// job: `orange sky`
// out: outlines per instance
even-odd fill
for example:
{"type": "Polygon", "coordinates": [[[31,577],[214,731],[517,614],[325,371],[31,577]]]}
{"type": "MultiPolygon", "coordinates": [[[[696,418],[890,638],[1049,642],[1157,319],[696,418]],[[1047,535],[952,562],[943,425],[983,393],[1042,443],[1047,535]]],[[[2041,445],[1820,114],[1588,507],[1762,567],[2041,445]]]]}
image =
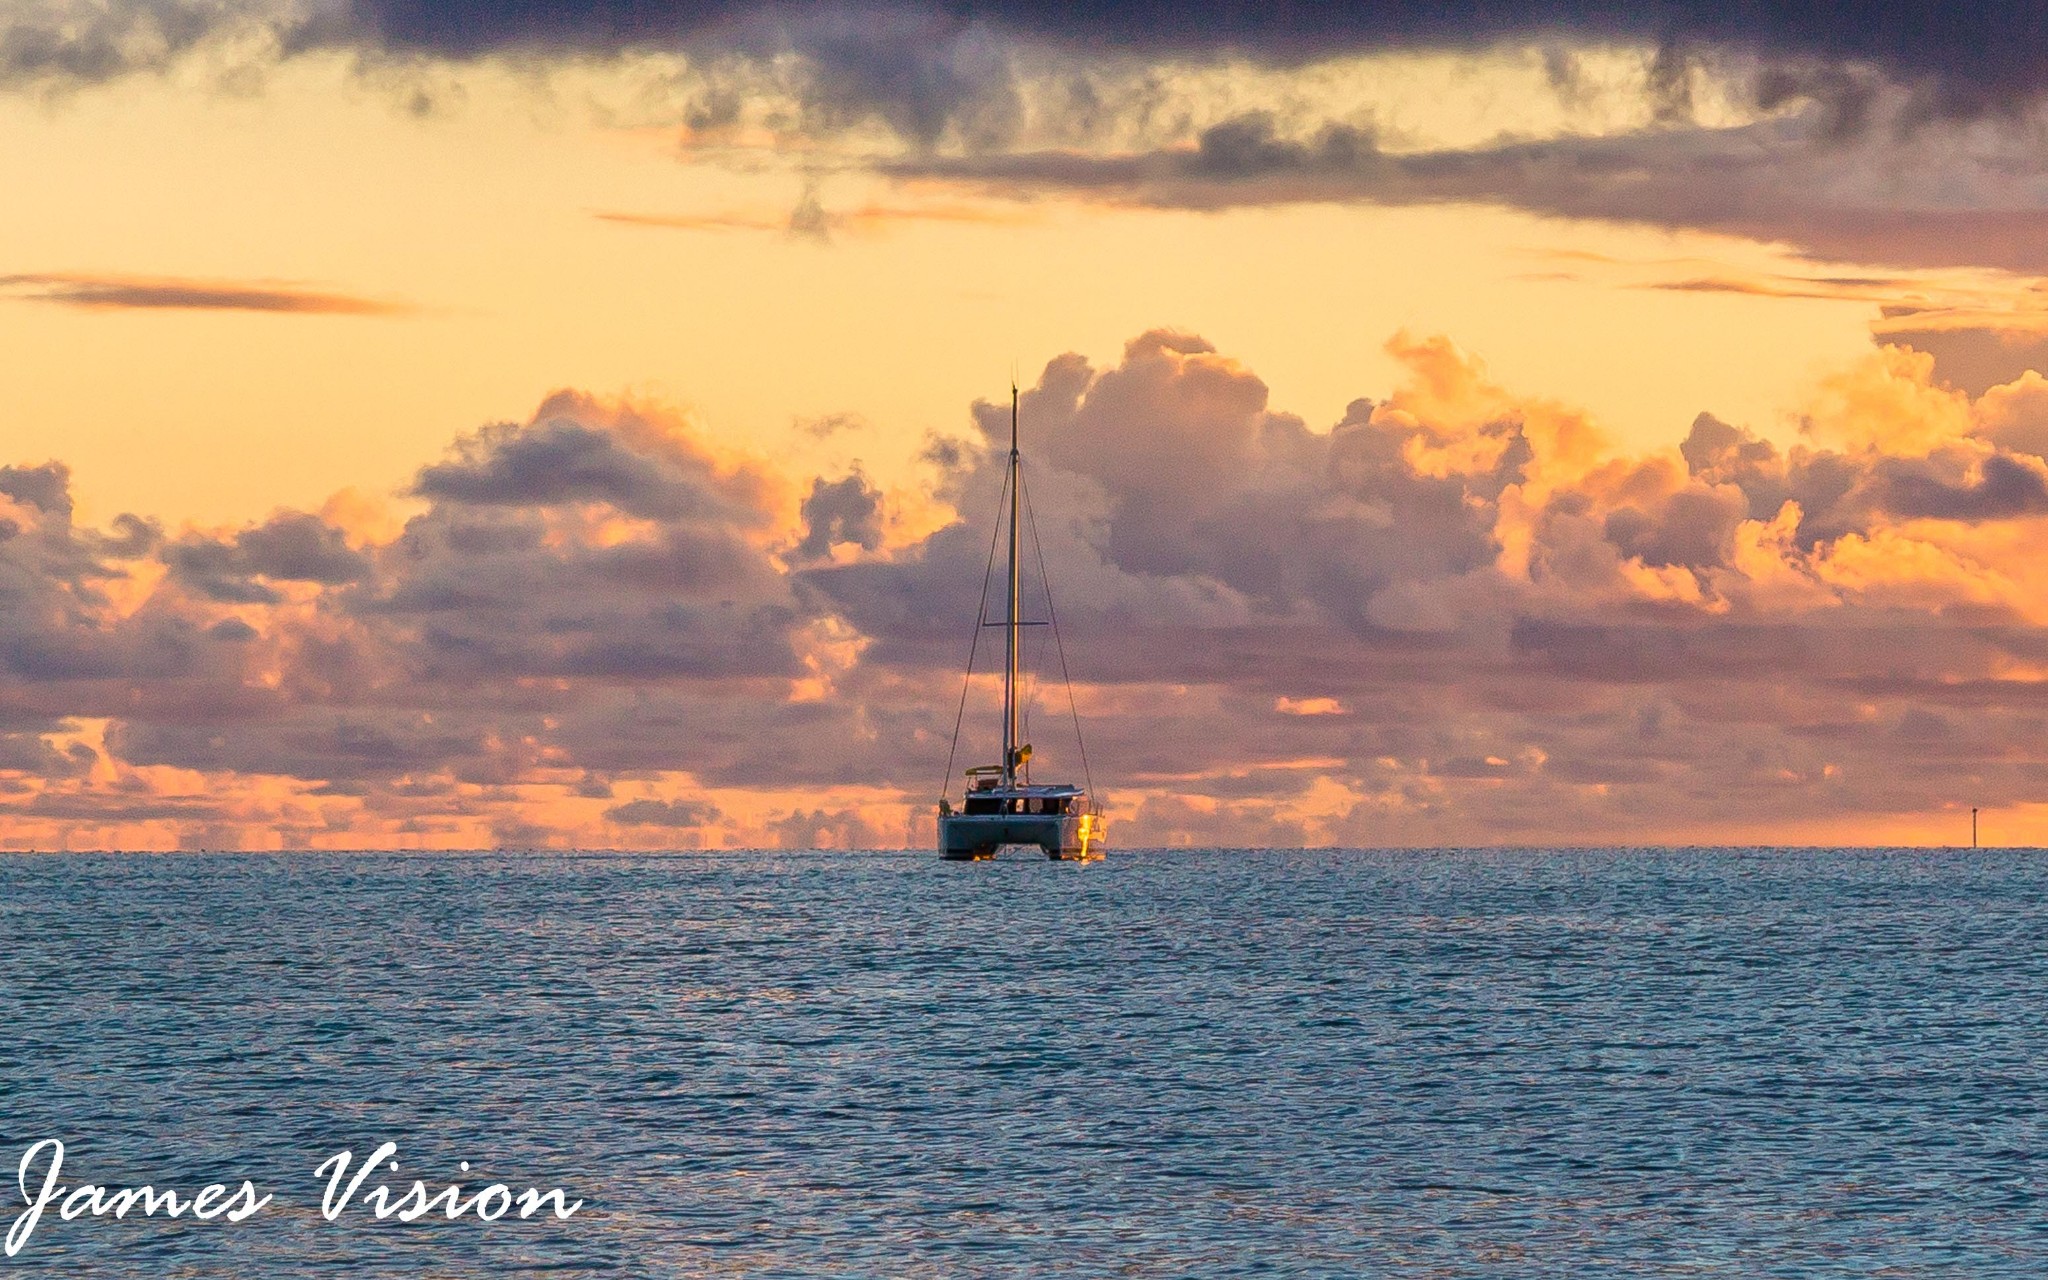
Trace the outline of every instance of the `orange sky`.
{"type": "MultiPolygon", "coordinates": [[[[1847,140],[1818,92],[1768,102],[1750,54],[1688,63],[1678,107],[1658,49],[1635,42],[1361,49],[1303,62],[1129,52],[1102,59],[1026,41],[994,62],[972,30],[941,50],[964,85],[930,137],[783,62],[661,48],[454,58],[335,47],[280,57],[265,27],[231,28],[106,79],[23,72],[0,87],[0,150],[26,175],[0,220],[1,519],[12,606],[0,671],[0,846],[30,847],[900,844],[926,841],[975,568],[991,497],[973,405],[1025,383],[1057,587],[1072,598],[1081,704],[1118,844],[1953,841],[1977,802],[1998,841],[2044,840],[2037,703],[2048,647],[2033,541],[2048,506],[2040,293],[2022,242],[2035,187],[2008,162],[2032,116],[1972,117],[1847,140]],[[1099,103],[1085,121],[1066,96],[1082,76],[1099,103]]],[[[1866,65],[1873,112],[1909,113],[1912,93],[1866,65]]]]}

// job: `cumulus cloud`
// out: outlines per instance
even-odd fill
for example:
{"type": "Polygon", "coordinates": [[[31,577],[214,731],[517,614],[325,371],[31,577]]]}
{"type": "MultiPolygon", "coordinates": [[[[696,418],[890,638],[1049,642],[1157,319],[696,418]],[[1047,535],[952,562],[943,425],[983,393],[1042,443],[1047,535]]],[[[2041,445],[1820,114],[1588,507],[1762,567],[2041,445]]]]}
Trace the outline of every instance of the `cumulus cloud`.
{"type": "MultiPolygon", "coordinates": [[[[2047,392],[2036,374],[1973,396],[1939,382],[1930,357],[1894,347],[1820,380],[1790,429],[1767,434],[1702,413],[1670,448],[1631,455],[1571,406],[1514,393],[1448,339],[1399,336],[1389,347],[1404,376],[1324,425],[1276,409],[1257,374],[1193,333],[1139,334],[1112,365],[1059,357],[1024,392],[1027,612],[1063,629],[1029,633],[1035,768],[1079,776],[1057,675],[1063,658],[1121,841],[1423,843],[1548,839],[1763,839],[1831,825],[1937,821],[1946,804],[2018,805],[2037,791],[2048,577],[2033,551],[2048,513],[2047,392]]],[[[468,432],[414,478],[414,514],[390,535],[291,510],[237,530],[162,532],[137,516],[81,528],[61,463],[0,467],[0,799],[14,843],[170,846],[240,832],[294,844],[892,843],[919,838],[943,772],[1009,438],[1008,404],[973,405],[969,432],[926,450],[930,492],[886,492],[860,472],[825,477],[716,448],[686,415],[562,392],[527,419],[468,432]],[[926,535],[890,531],[888,511],[916,503],[955,513],[926,535]]],[[[969,688],[968,758],[991,748],[992,691],[969,688]]]]}
{"type": "Polygon", "coordinates": [[[370,569],[369,558],[348,545],[341,531],[310,514],[283,511],[261,525],[245,528],[226,540],[194,536],[179,539],[165,549],[164,558],[174,575],[190,588],[212,600],[233,603],[275,603],[281,598],[274,588],[256,579],[336,585],[359,581],[370,569]]]}
{"type": "Polygon", "coordinates": [[[422,469],[415,489],[421,496],[467,507],[494,508],[557,507],[582,503],[611,506],[626,515],[657,519],[757,520],[755,489],[748,475],[717,477],[709,459],[689,449],[659,424],[639,415],[614,416],[596,426],[584,420],[596,406],[572,393],[545,402],[533,423],[490,426],[459,442],[451,459],[422,469]]]}
{"type": "Polygon", "coordinates": [[[35,467],[0,466],[0,494],[36,508],[45,513],[68,519],[72,510],[68,468],[58,463],[51,462],[35,467]]]}
{"type": "MultiPolygon", "coordinates": [[[[1627,805],[1705,830],[1808,812],[1802,805],[1937,805],[1966,762],[1933,771],[1913,795],[1875,796],[1851,784],[1898,787],[1871,764],[1897,739],[1854,727],[1876,715],[1939,714],[1907,699],[1875,711],[1866,694],[1881,670],[1983,671],[2036,623],[2028,570],[1998,543],[2041,512],[2039,462],[1999,446],[1994,404],[1957,402],[1931,382],[1928,361],[1889,351],[1817,392],[1805,440],[1786,448],[1704,414],[1672,454],[1620,458],[1570,409],[1510,395],[1448,343],[1397,342],[1413,377],[1385,401],[1357,403],[1330,431],[1313,431],[1267,408],[1263,384],[1195,338],[1161,332],[1136,340],[1115,369],[1058,361],[1024,402],[1043,443],[1037,493],[1052,493],[1070,579],[1062,609],[1082,635],[1076,665],[1107,686],[1096,751],[1169,796],[1195,792],[1217,803],[1201,829],[1280,838],[1446,839],[1482,810],[1507,831],[1528,831],[1532,796],[1561,806],[1537,825],[1569,837],[1573,820],[1616,826],[1627,805]],[[1843,443],[1823,443],[1845,414],[1890,416],[1843,443]],[[1347,814],[1300,823],[1301,807],[1318,787],[1347,814]],[[1179,728],[1191,720],[1229,727],[1212,737],[1179,728]]],[[[809,574],[876,643],[872,658],[912,666],[932,661],[910,602],[974,579],[978,546],[942,533],[918,557],[809,574]]],[[[988,456],[969,453],[956,487],[988,500],[988,456]]]]}
{"type": "Polygon", "coordinates": [[[1881,341],[1915,348],[1933,357],[1941,380],[1972,396],[1982,396],[2003,385],[2019,381],[2029,373],[2048,368],[2048,332],[2034,324],[2018,326],[1983,318],[1958,324],[1936,325],[1924,323],[1934,318],[1915,314],[1883,320],[1874,330],[1881,341]]]}
{"type": "Polygon", "coordinates": [[[61,795],[79,839],[143,820],[112,794],[157,796],[195,776],[239,780],[156,812],[205,808],[232,826],[238,811],[302,841],[327,828],[337,803],[370,829],[487,843],[536,777],[565,797],[596,802],[565,741],[618,772],[657,774],[697,765],[712,771],[748,745],[735,723],[753,701],[784,702],[796,680],[817,678],[829,646],[807,632],[814,615],[794,593],[774,553],[790,535],[782,489],[748,464],[714,459],[680,421],[656,412],[559,395],[528,423],[495,425],[465,438],[415,481],[425,507],[390,541],[356,541],[315,514],[288,511],[233,533],[183,533],[166,541],[131,516],[106,533],[71,526],[68,477],[59,465],[0,473],[7,533],[0,546],[11,606],[0,634],[0,704],[23,707],[23,730],[57,743],[72,734],[104,748],[110,776],[43,787],[20,812],[50,816],[61,795]],[[662,724],[628,740],[617,728],[644,713],[662,724]],[[91,825],[92,794],[102,795],[104,827],[91,825]]]}
{"type": "Polygon", "coordinates": [[[605,817],[617,823],[674,828],[698,828],[715,821],[720,815],[716,806],[701,802],[640,799],[615,806],[605,810],[605,817]]]}
{"type": "Polygon", "coordinates": [[[857,471],[834,483],[817,477],[800,510],[805,532],[794,553],[803,560],[829,559],[834,547],[845,545],[872,552],[880,546],[882,535],[881,494],[870,486],[865,477],[857,471]]]}

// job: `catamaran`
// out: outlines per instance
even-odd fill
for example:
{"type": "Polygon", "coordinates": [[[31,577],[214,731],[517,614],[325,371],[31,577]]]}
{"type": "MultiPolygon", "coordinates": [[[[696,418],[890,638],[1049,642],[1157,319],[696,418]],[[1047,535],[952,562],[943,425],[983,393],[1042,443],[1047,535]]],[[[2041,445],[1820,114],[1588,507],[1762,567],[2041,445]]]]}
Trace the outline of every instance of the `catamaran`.
{"type": "MultiPolygon", "coordinates": [[[[1029,622],[1021,616],[1020,549],[1020,507],[1028,519],[1018,443],[1018,388],[1013,384],[1010,447],[997,531],[1007,522],[1007,588],[1002,622],[988,620],[986,576],[975,637],[977,646],[982,627],[1002,626],[1005,638],[1001,764],[969,767],[961,806],[957,811],[946,793],[939,799],[938,846],[943,859],[960,861],[990,859],[1004,846],[1036,846],[1053,860],[1086,861],[1101,857],[1104,819],[1091,798],[1092,786],[1035,782],[1030,773],[1032,746],[1023,741],[1019,670],[1021,629],[1028,626],[1051,626],[1064,678],[1066,662],[1048,587],[1045,596],[1047,619],[1029,622]]],[[[1076,708],[1073,723],[1086,778],[1086,756],[1076,708]]],[[[966,679],[971,685],[975,647],[971,644],[966,679]]],[[[946,776],[950,787],[953,756],[949,753],[946,776]]],[[[967,688],[963,686],[960,712],[964,716],[967,688]]],[[[957,751],[960,722],[956,719],[954,744],[957,751]]],[[[1069,707],[1075,708],[1068,679],[1069,707]]],[[[1043,549],[1038,554],[1043,577],[1043,549]]]]}

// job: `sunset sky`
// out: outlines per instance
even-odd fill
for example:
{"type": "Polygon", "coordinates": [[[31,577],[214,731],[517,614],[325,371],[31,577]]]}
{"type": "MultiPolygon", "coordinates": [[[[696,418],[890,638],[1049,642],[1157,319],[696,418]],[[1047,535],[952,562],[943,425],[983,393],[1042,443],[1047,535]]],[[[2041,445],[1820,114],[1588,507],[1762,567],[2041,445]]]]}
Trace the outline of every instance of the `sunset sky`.
{"type": "MultiPolygon", "coordinates": [[[[2048,19],[2038,5],[1508,3],[1454,18],[1449,5],[961,4],[721,4],[674,0],[27,0],[0,11],[0,617],[0,848],[891,847],[928,844],[994,515],[1011,376],[1020,381],[1031,492],[1111,844],[1964,843],[1977,805],[1988,843],[2048,843],[2048,111],[2048,19]]],[[[1064,692],[1042,679],[1033,713],[1041,773],[1079,777],[1064,692]]],[[[994,686],[974,686],[960,767],[994,757],[994,686]]]]}

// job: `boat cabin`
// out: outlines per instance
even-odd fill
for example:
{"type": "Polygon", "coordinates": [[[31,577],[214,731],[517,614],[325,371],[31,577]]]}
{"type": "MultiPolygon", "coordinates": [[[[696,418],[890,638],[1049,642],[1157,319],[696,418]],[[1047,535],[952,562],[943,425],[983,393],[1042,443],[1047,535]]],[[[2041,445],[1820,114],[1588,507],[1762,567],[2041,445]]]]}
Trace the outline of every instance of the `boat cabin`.
{"type": "Polygon", "coordinates": [[[1015,785],[1003,788],[995,778],[969,789],[965,795],[963,812],[968,815],[1027,815],[1062,816],[1087,811],[1085,791],[1077,787],[1066,785],[1015,785]]]}

